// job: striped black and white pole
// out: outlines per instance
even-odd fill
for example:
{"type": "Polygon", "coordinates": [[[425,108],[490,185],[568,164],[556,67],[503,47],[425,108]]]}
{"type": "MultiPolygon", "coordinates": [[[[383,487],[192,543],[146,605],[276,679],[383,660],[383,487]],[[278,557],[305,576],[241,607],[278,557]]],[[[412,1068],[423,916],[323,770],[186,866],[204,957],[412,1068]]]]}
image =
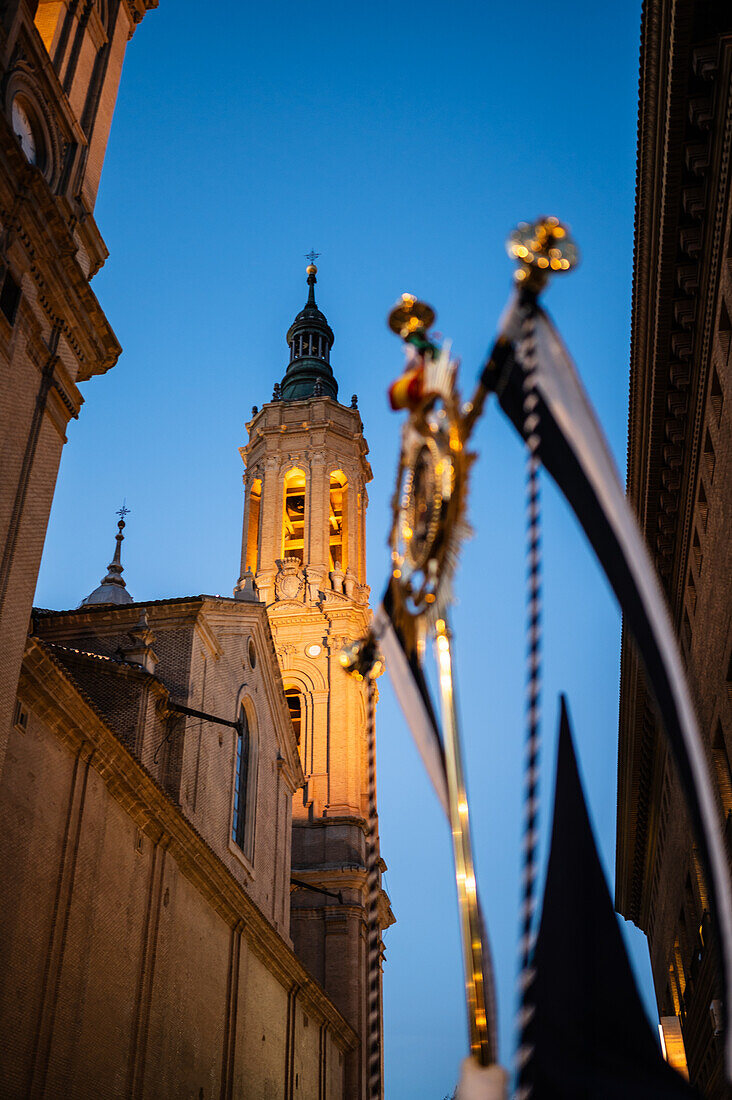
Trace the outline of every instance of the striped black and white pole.
{"type": "Polygon", "coordinates": [[[515,1100],[528,1100],[532,1088],[522,1080],[522,1072],[532,1057],[533,1048],[526,1038],[525,1030],[534,1013],[534,973],[532,956],[535,934],[536,885],[538,868],[541,656],[541,521],[538,447],[540,439],[536,379],[537,359],[535,306],[527,302],[516,357],[523,370],[523,433],[527,448],[526,478],[527,592],[527,621],[526,728],[524,784],[523,864],[521,888],[519,1002],[515,1100]]]}
{"type": "Polygon", "coordinates": [[[367,762],[368,816],[366,845],[367,901],[367,979],[368,983],[367,1004],[367,1043],[366,1060],[367,1094],[368,1100],[381,1100],[382,1095],[381,1046],[381,943],[379,913],[380,888],[378,827],[376,801],[375,680],[372,672],[366,675],[367,715],[367,762]]]}

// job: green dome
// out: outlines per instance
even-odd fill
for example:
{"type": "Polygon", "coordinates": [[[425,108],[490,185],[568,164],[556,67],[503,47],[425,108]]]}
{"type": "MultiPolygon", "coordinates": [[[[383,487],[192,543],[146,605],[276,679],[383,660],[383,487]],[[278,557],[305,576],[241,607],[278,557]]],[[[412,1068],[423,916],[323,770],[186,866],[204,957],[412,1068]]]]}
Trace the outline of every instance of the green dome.
{"type": "Polygon", "coordinates": [[[305,306],[296,317],[289,329],[286,337],[290,350],[290,361],[281,384],[280,400],[296,400],[323,394],[337,400],[338,386],[330,365],[330,352],[334,342],[334,335],[324,315],[316,304],[314,289],[316,281],[317,268],[312,263],[308,268],[309,295],[305,306]]]}

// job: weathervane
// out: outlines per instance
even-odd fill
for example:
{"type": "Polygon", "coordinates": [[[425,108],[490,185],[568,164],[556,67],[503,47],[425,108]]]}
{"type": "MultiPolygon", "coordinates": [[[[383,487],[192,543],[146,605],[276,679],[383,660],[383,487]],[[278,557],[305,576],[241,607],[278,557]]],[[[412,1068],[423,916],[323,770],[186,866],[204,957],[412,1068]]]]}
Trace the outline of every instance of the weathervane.
{"type": "Polygon", "coordinates": [[[321,253],[319,253],[311,249],[309,253],[305,254],[305,258],[309,261],[311,265],[314,265],[316,260],[320,257],[321,253]]]}

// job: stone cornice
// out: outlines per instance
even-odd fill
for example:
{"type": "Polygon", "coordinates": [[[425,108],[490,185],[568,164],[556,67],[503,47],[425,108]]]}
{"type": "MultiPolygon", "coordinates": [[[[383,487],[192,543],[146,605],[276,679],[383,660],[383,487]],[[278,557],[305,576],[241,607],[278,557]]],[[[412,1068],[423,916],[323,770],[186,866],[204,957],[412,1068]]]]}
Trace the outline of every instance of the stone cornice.
{"type": "Polygon", "coordinates": [[[124,6],[131,24],[129,37],[131,38],[137,25],[141,22],[147,12],[158,7],[159,0],[122,0],[124,6]]]}
{"type": "MultiPolygon", "coordinates": [[[[292,876],[303,881],[337,893],[344,890],[353,890],[365,895],[368,887],[368,877],[365,867],[352,864],[316,866],[314,867],[291,867],[292,876]]],[[[380,927],[382,931],[396,923],[388,894],[381,887],[379,898],[380,927]]],[[[364,906],[345,901],[336,906],[327,907],[330,915],[338,917],[349,911],[359,916],[365,922],[364,906]]],[[[326,906],[322,905],[310,907],[298,905],[296,912],[315,911],[322,912],[326,906]]]]}
{"type": "MultiPolygon", "coordinates": [[[[280,440],[279,451],[288,452],[292,447],[291,435],[300,433],[307,437],[308,443],[304,447],[298,444],[296,450],[304,456],[310,451],[316,454],[324,450],[327,441],[335,437],[356,448],[353,458],[358,460],[364,484],[374,477],[366,457],[370,451],[363,435],[363,426],[358,410],[347,407],[328,397],[319,397],[292,401],[270,402],[264,405],[246,425],[249,436],[248,444],[240,448],[241,458],[247,467],[266,457],[272,458],[274,440],[280,440]]],[[[328,443],[329,450],[334,448],[328,443]]]]}
{"type": "MultiPolygon", "coordinates": [[[[711,356],[711,339],[717,312],[721,251],[730,198],[729,165],[732,134],[732,34],[713,27],[710,19],[723,8],[710,6],[707,28],[693,0],[645,0],[642,14],[628,444],[628,492],[668,596],[676,628],[680,631],[689,572],[689,549],[699,477],[699,461],[711,356]]],[[[653,846],[653,791],[665,756],[655,733],[654,712],[630,637],[624,628],[621,661],[616,880],[618,910],[643,926],[648,910],[648,854],[653,846]]]]}
{"type": "Polygon", "coordinates": [[[688,570],[688,559],[701,449],[702,429],[706,408],[712,339],[718,304],[720,269],[726,222],[730,215],[730,158],[732,150],[732,32],[720,51],[714,94],[709,96],[712,103],[710,125],[716,121],[718,139],[712,143],[708,177],[709,184],[705,215],[704,245],[700,259],[701,273],[697,322],[695,332],[696,383],[690,394],[686,440],[688,459],[688,473],[679,496],[679,514],[672,604],[677,611],[682,608],[688,570]]]}
{"type": "Polygon", "coordinates": [[[74,754],[83,750],[111,793],[139,828],[155,843],[164,843],[180,870],[228,925],[241,927],[248,945],[286,990],[298,986],[300,999],[309,1013],[326,1023],[340,1049],[347,1050],[357,1046],[356,1034],[245,891],[177,806],[119,740],[46,649],[31,637],[27,642],[18,695],[74,754]]]}
{"type": "Polygon", "coordinates": [[[121,347],[76,257],[77,247],[73,237],[73,228],[61,214],[62,202],[54,197],[41,173],[26,162],[5,116],[0,112],[0,179],[0,220],[22,247],[28,269],[35,283],[39,302],[51,326],[59,325],[78,361],[77,382],[105,372],[115,364],[121,352],[121,347]]]}

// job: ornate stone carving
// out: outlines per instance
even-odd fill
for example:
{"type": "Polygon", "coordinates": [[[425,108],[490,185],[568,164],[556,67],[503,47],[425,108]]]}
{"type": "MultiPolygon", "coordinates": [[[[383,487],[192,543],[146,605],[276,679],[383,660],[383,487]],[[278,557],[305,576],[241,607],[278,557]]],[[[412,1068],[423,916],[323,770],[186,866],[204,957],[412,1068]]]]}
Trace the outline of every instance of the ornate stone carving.
{"type": "Polygon", "coordinates": [[[342,568],[339,562],[336,562],[335,568],[330,573],[330,578],[333,590],[337,593],[343,594],[344,576],[342,568]]]}
{"type": "Polygon", "coordinates": [[[296,646],[291,643],[284,643],[277,646],[276,650],[279,661],[283,669],[289,669],[291,666],[291,659],[296,650],[296,646]]]}
{"type": "Polygon", "coordinates": [[[308,602],[315,603],[319,601],[324,579],[323,570],[309,565],[306,569],[307,593],[306,597],[308,602]]]}
{"type": "Polygon", "coordinates": [[[298,558],[290,557],[281,560],[279,564],[279,571],[275,580],[275,592],[277,600],[295,600],[301,596],[304,586],[304,581],[301,564],[298,558]]]}
{"type": "Polygon", "coordinates": [[[240,580],[235,591],[235,598],[241,600],[252,602],[256,602],[258,598],[257,590],[254,577],[250,568],[247,568],[240,580]]]}

